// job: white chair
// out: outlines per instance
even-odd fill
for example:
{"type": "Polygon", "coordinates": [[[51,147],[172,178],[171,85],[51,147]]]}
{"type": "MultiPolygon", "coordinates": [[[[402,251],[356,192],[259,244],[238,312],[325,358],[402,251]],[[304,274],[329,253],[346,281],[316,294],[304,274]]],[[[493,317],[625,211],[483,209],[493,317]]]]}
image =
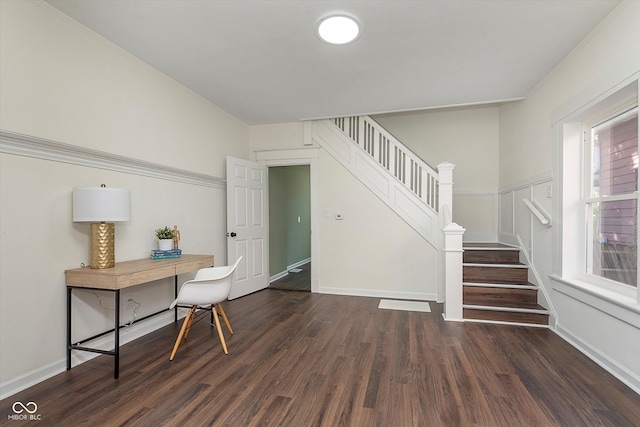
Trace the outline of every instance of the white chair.
{"type": "Polygon", "coordinates": [[[194,279],[185,282],[182,286],[176,300],[170,306],[171,310],[178,304],[191,306],[186,316],[169,359],[173,360],[180,344],[182,340],[187,338],[196,312],[198,308],[207,308],[211,307],[212,314],[222,345],[225,354],[229,354],[221,327],[218,315],[218,311],[222,317],[230,333],[234,334],[226,315],[220,303],[228,298],[230,292],[233,279],[233,274],[236,268],[242,259],[242,255],[232,266],[224,266],[199,269],[194,279]]]}

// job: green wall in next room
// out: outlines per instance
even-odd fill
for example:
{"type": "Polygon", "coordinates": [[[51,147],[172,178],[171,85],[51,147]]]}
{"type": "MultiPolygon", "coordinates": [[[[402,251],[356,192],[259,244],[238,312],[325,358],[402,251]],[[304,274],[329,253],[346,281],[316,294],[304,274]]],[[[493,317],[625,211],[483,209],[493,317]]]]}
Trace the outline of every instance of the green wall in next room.
{"type": "Polygon", "coordinates": [[[286,267],[311,257],[310,194],[310,170],[308,165],[295,166],[269,167],[269,264],[271,276],[286,271],[286,267]]]}

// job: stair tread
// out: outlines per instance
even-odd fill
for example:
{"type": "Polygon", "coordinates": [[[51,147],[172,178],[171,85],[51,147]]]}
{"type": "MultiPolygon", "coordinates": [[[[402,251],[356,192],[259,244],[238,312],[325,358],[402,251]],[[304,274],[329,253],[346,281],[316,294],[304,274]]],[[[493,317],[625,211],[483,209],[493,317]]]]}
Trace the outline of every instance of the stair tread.
{"type": "Polygon", "coordinates": [[[492,287],[508,289],[519,289],[523,287],[527,289],[532,288],[539,289],[536,285],[530,282],[522,283],[506,282],[508,283],[499,283],[497,280],[496,283],[482,282],[464,281],[462,286],[479,287],[485,287],[490,288],[492,287]]]}
{"type": "Polygon", "coordinates": [[[501,266],[517,268],[527,268],[527,265],[519,262],[508,262],[497,260],[484,260],[481,262],[463,262],[463,266],[478,266],[480,267],[485,266],[490,267],[501,266]]]}
{"type": "Polygon", "coordinates": [[[498,250],[515,251],[519,251],[519,248],[499,243],[463,243],[463,249],[474,250],[498,250]]]}
{"type": "Polygon", "coordinates": [[[548,326],[548,314],[521,312],[496,311],[476,309],[465,308],[464,307],[463,314],[464,319],[468,320],[488,322],[493,323],[495,322],[499,323],[524,325],[528,324],[533,325],[548,326]]]}
{"type": "Polygon", "coordinates": [[[486,307],[494,307],[499,308],[502,310],[512,308],[520,310],[536,310],[543,311],[547,312],[548,310],[544,307],[536,303],[513,301],[501,301],[497,300],[491,302],[491,304],[476,305],[474,304],[463,304],[463,307],[471,309],[475,307],[482,307],[479,309],[489,309],[486,307]]]}

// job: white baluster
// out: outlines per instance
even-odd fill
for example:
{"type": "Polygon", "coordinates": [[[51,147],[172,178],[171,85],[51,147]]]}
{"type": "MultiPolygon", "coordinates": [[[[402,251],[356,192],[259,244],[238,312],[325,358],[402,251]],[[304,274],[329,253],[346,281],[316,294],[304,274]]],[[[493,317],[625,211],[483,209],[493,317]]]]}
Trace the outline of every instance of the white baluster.
{"type": "Polygon", "coordinates": [[[388,140],[388,149],[387,168],[391,174],[395,174],[395,164],[396,160],[395,145],[392,140],[388,140]]]}
{"type": "Polygon", "coordinates": [[[439,201],[438,210],[440,214],[440,224],[442,228],[452,222],[452,198],[453,176],[454,164],[448,162],[444,162],[439,164],[437,168],[439,177],[438,194],[439,201]]]}
{"type": "Polygon", "coordinates": [[[444,199],[439,195],[441,191],[439,187],[442,182],[447,183],[448,179],[442,180],[439,173],[406,148],[383,128],[378,126],[376,122],[367,116],[353,116],[351,117],[333,119],[334,124],[359,147],[386,169],[409,190],[417,196],[432,209],[442,212],[440,207],[441,200],[445,200],[450,208],[451,204],[446,195],[444,199]]]}
{"type": "Polygon", "coordinates": [[[421,178],[422,194],[422,199],[428,206],[433,207],[433,205],[430,200],[431,194],[432,189],[430,187],[430,183],[431,175],[427,169],[423,169],[421,178]]]}
{"type": "Polygon", "coordinates": [[[358,123],[357,125],[358,118],[354,116],[349,118],[349,133],[352,140],[357,141],[358,139],[357,133],[357,129],[358,123]]]}

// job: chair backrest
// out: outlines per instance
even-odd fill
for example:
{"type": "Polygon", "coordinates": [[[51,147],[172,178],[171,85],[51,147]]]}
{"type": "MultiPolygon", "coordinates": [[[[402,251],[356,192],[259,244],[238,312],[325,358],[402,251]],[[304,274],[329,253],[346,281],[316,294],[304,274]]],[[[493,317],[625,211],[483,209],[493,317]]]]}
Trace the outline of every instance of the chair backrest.
{"type": "Polygon", "coordinates": [[[230,292],[233,279],[233,274],[243,257],[241,255],[236,262],[230,266],[225,266],[205,268],[198,270],[194,279],[184,282],[176,299],[169,308],[173,308],[176,304],[197,305],[206,305],[219,303],[227,299],[230,292]]]}

